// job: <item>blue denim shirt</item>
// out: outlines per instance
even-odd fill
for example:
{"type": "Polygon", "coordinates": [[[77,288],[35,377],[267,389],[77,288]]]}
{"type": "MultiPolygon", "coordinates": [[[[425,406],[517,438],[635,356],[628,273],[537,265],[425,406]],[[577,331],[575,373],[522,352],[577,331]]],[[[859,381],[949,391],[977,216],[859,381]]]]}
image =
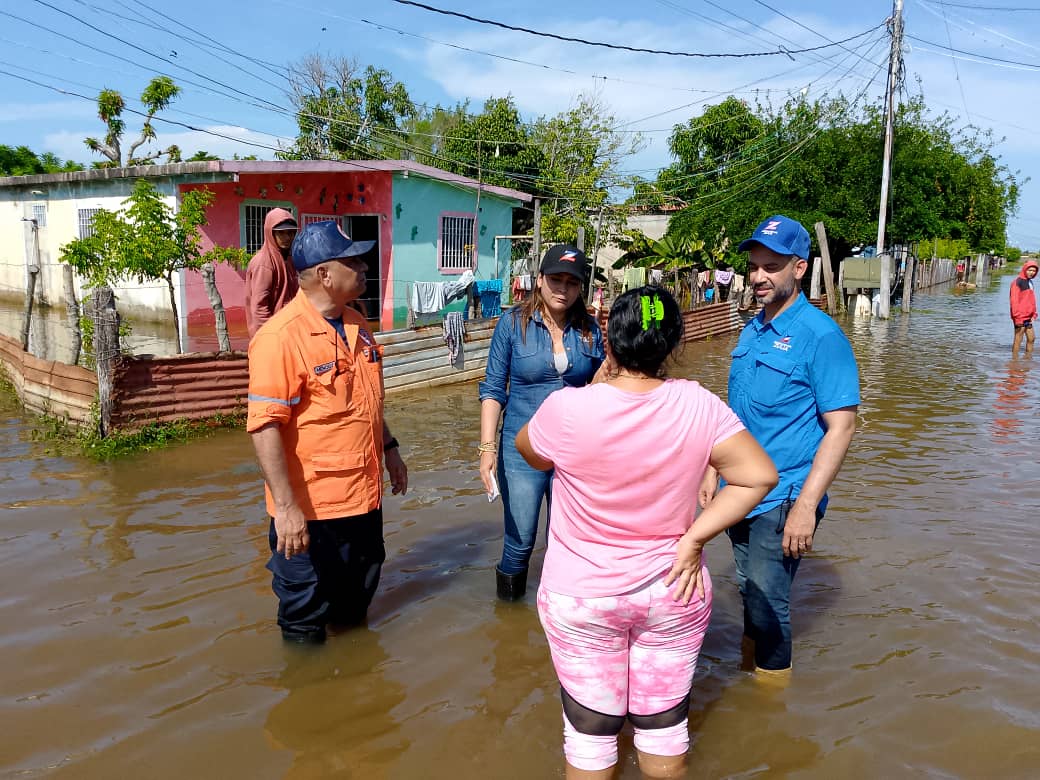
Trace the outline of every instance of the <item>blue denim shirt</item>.
{"type": "Polygon", "coordinates": [[[563,342],[568,358],[568,366],[562,376],[557,372],[553,360],[552,340],[539,312],[535,312],[526,329],[526,339],[521,338],[519,310],[516,306],[501,316],[493,335],[488,356],[485,380],[479,384],[479,400],[493,399],[499,402],[505,409],[502,433],[503,446],[513,447],[516,433],[527,422],[550,393],[565,386],[583,386],[591,380],[605,358],[601,330],[593,317],[589,317],[592,340],[588,343],[580,332],[569,326],[563,332],[563,342]]]}

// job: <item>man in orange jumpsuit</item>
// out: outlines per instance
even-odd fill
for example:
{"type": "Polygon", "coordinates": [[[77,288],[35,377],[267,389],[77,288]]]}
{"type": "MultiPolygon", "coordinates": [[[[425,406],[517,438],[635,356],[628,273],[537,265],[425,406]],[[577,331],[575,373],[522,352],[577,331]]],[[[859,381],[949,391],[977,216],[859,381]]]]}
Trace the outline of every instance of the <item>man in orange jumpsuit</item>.
{"type": "Polygon", "coordinates": [[[363,622],[376,589],[385,555],[382,534],[382,504],[384,459],[394,494],[407,491],[407,469],[383,417],[382,347],[376,343],[363,317],[348,305],[365,291],[366,265],[359,258],[373,242],[353,242],[334,221],[308,224],[292,244],[292,257],[301,292],[257,331],[249,346],[248,428],[264,475],[267,511],[272,518],[269,533],[273,590],[279,599],[278,621],[286,640],[303,642],[324,642],[327,624],[348,625],[363,622]]]}

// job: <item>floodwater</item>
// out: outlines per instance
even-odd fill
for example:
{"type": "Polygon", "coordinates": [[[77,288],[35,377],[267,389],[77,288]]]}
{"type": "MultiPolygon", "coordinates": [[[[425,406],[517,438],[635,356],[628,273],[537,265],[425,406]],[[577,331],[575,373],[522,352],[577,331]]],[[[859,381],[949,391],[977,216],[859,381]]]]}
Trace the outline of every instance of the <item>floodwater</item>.
{"type": "MultiPolygon", "coordinates": [[[[559,694],[533,603],[496,604],[493,572],[501,537],[500,506],[486,503],[474,470],[479,409],[473,384],[389,398],[389,418],[412,471],[409,495],[386,499],[388,564],[366,628],[332,636],[323,648],[284,647],[279,637],[265,563],[266,536],[259,477],[245,433],[231,431],[194,444],[103,465],[53,455],[32,439],[30,422],[8,409],[0,422],[0,561],[5,578],[0,604],[0,776],[24,778],[562,778],[559,694]]],[[[860,428],[817,539],[817,553],[801,567],[795,598],[795,676],[787,690],[769,690],[738,669],[739,607],[726,540],[708,546],[717,591],[715,612],[697,674],[691,717],[691,777],[1036,777],[1040,771],[1040,600],[1036,595],[1040,569],[1040,438],[1037,434],[1040,358],[1011,360],[1006,276],[984,290],[961,294],[945,288],[918,295],[912,316],[844,322],[860,361],[864,396],[860,428]]],[[[732,336],[688,347],[678,371],[723,391],[732,336]]],[[[619,778],[638,778],[630,740],[625,740],[619,778]]]]}

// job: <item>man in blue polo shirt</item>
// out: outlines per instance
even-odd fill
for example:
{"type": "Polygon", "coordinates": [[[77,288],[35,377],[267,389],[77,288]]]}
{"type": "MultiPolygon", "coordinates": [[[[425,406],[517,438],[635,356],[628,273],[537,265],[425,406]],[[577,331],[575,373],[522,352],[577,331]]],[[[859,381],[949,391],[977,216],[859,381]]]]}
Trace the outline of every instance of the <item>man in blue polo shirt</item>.
{"type": "MultiPolygon", "coordinates": [[[[789,602],[792,583],[802,556],[812,550],[814,533],[827,505],[826,492],[839,471],[855,430],[857,407],[860,401],[858,371],[850,343],[832,318],[811,305],[800,290],[810,249],[809,233],[799,222],[778,214],[762,222],[738,250],[749,252],[749,282],[762,311],[746,325],[732,354],[728,396],[729,405],[777,465],[780,481],[744,521],[729,529],[744,608],[744,659],[748,663],[753,652],[756,672],[788,675],[792,662],[789,602]]],[[[710,500],[706,484],[701,503],[710,500]]]]}

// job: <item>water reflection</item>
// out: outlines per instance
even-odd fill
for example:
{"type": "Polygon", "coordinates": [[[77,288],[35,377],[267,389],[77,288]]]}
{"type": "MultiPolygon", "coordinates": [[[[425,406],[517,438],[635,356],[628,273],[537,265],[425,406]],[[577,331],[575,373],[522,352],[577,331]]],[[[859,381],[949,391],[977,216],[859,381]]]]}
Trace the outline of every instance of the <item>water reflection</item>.
{"type": "Polygon", "coordinates": [[[1007,445],[1012,444],[1024,433],[1023,428],[1039,410],[1028,391],[1029,372],[1032,367],[1032,354],[1024,356],[1016,356],[1009,359],[1004,370],[1004,375],[998,386],[995,407],[997,414],[993,421],[993,437],[996,442],[1007,445]]]}
{"type": "MultiPolygon", "coordinates": [[[[560,695],[532,600],[506,605],[495,602],[493,569],[501,544],[501,506],[487,504],[476,477],[478,401],[474,384],[389,397],[388,417],[412,470],[409,496],[387,498],[385,531],[388,559],[367,628],[332,636],[321,649],[282,646],[269,581],[260,479],[246,434],[233,431],[185,446],[104,465],[55,456],[28,434],[32,424],[7,405],[0,416],[0,537],[7,588],[0,600],[0,721],[0,775],[107,780],[112,777],[385,778],[558,778],[562,769],[560,695]]],[[[1007,277],[991,287],[955,295],[940,289],[918,295],[914,312],[888,321],[843,319],[860,363],[864,386],[860,428],[818,535],[818,551],[801,569],[794,593],[795,675],[788,690],[765,689],[739,670],[740,608],[727,541],[715,539],[706,551],[716,585],[716,608],[697,672],[691,716],[691,777],[1032,777],[1040,763],[1040,719],[1031,682],[1040,674],[1040,603],[1035,599],[1040,448],[1034,412],[1040,381],[1034,360],[1008,360],[1007,277]]],[[[734,335],[688,346],[674,370],[724,394],[734,335]]],[[[638,778],[630,742],[623,741],[620,780],[638,778]]],[[[530,578],[536,587],[541,549],[530,578]]]]}
{"type": "Polygon", "coordinates": [[[274,749],[291,751],[292,763],[283,776],[289,780],[325,777],[386,777],[385,768],[410,745],[394,716],[394,708],[405,699],[405,688],[383,672],[391,662],[376,633],[367,629],[356,629],[331,641],[326,648],[284,646],[285,666],[275,682],[285,695],[269,712],[264,727],[274,749]]]}

